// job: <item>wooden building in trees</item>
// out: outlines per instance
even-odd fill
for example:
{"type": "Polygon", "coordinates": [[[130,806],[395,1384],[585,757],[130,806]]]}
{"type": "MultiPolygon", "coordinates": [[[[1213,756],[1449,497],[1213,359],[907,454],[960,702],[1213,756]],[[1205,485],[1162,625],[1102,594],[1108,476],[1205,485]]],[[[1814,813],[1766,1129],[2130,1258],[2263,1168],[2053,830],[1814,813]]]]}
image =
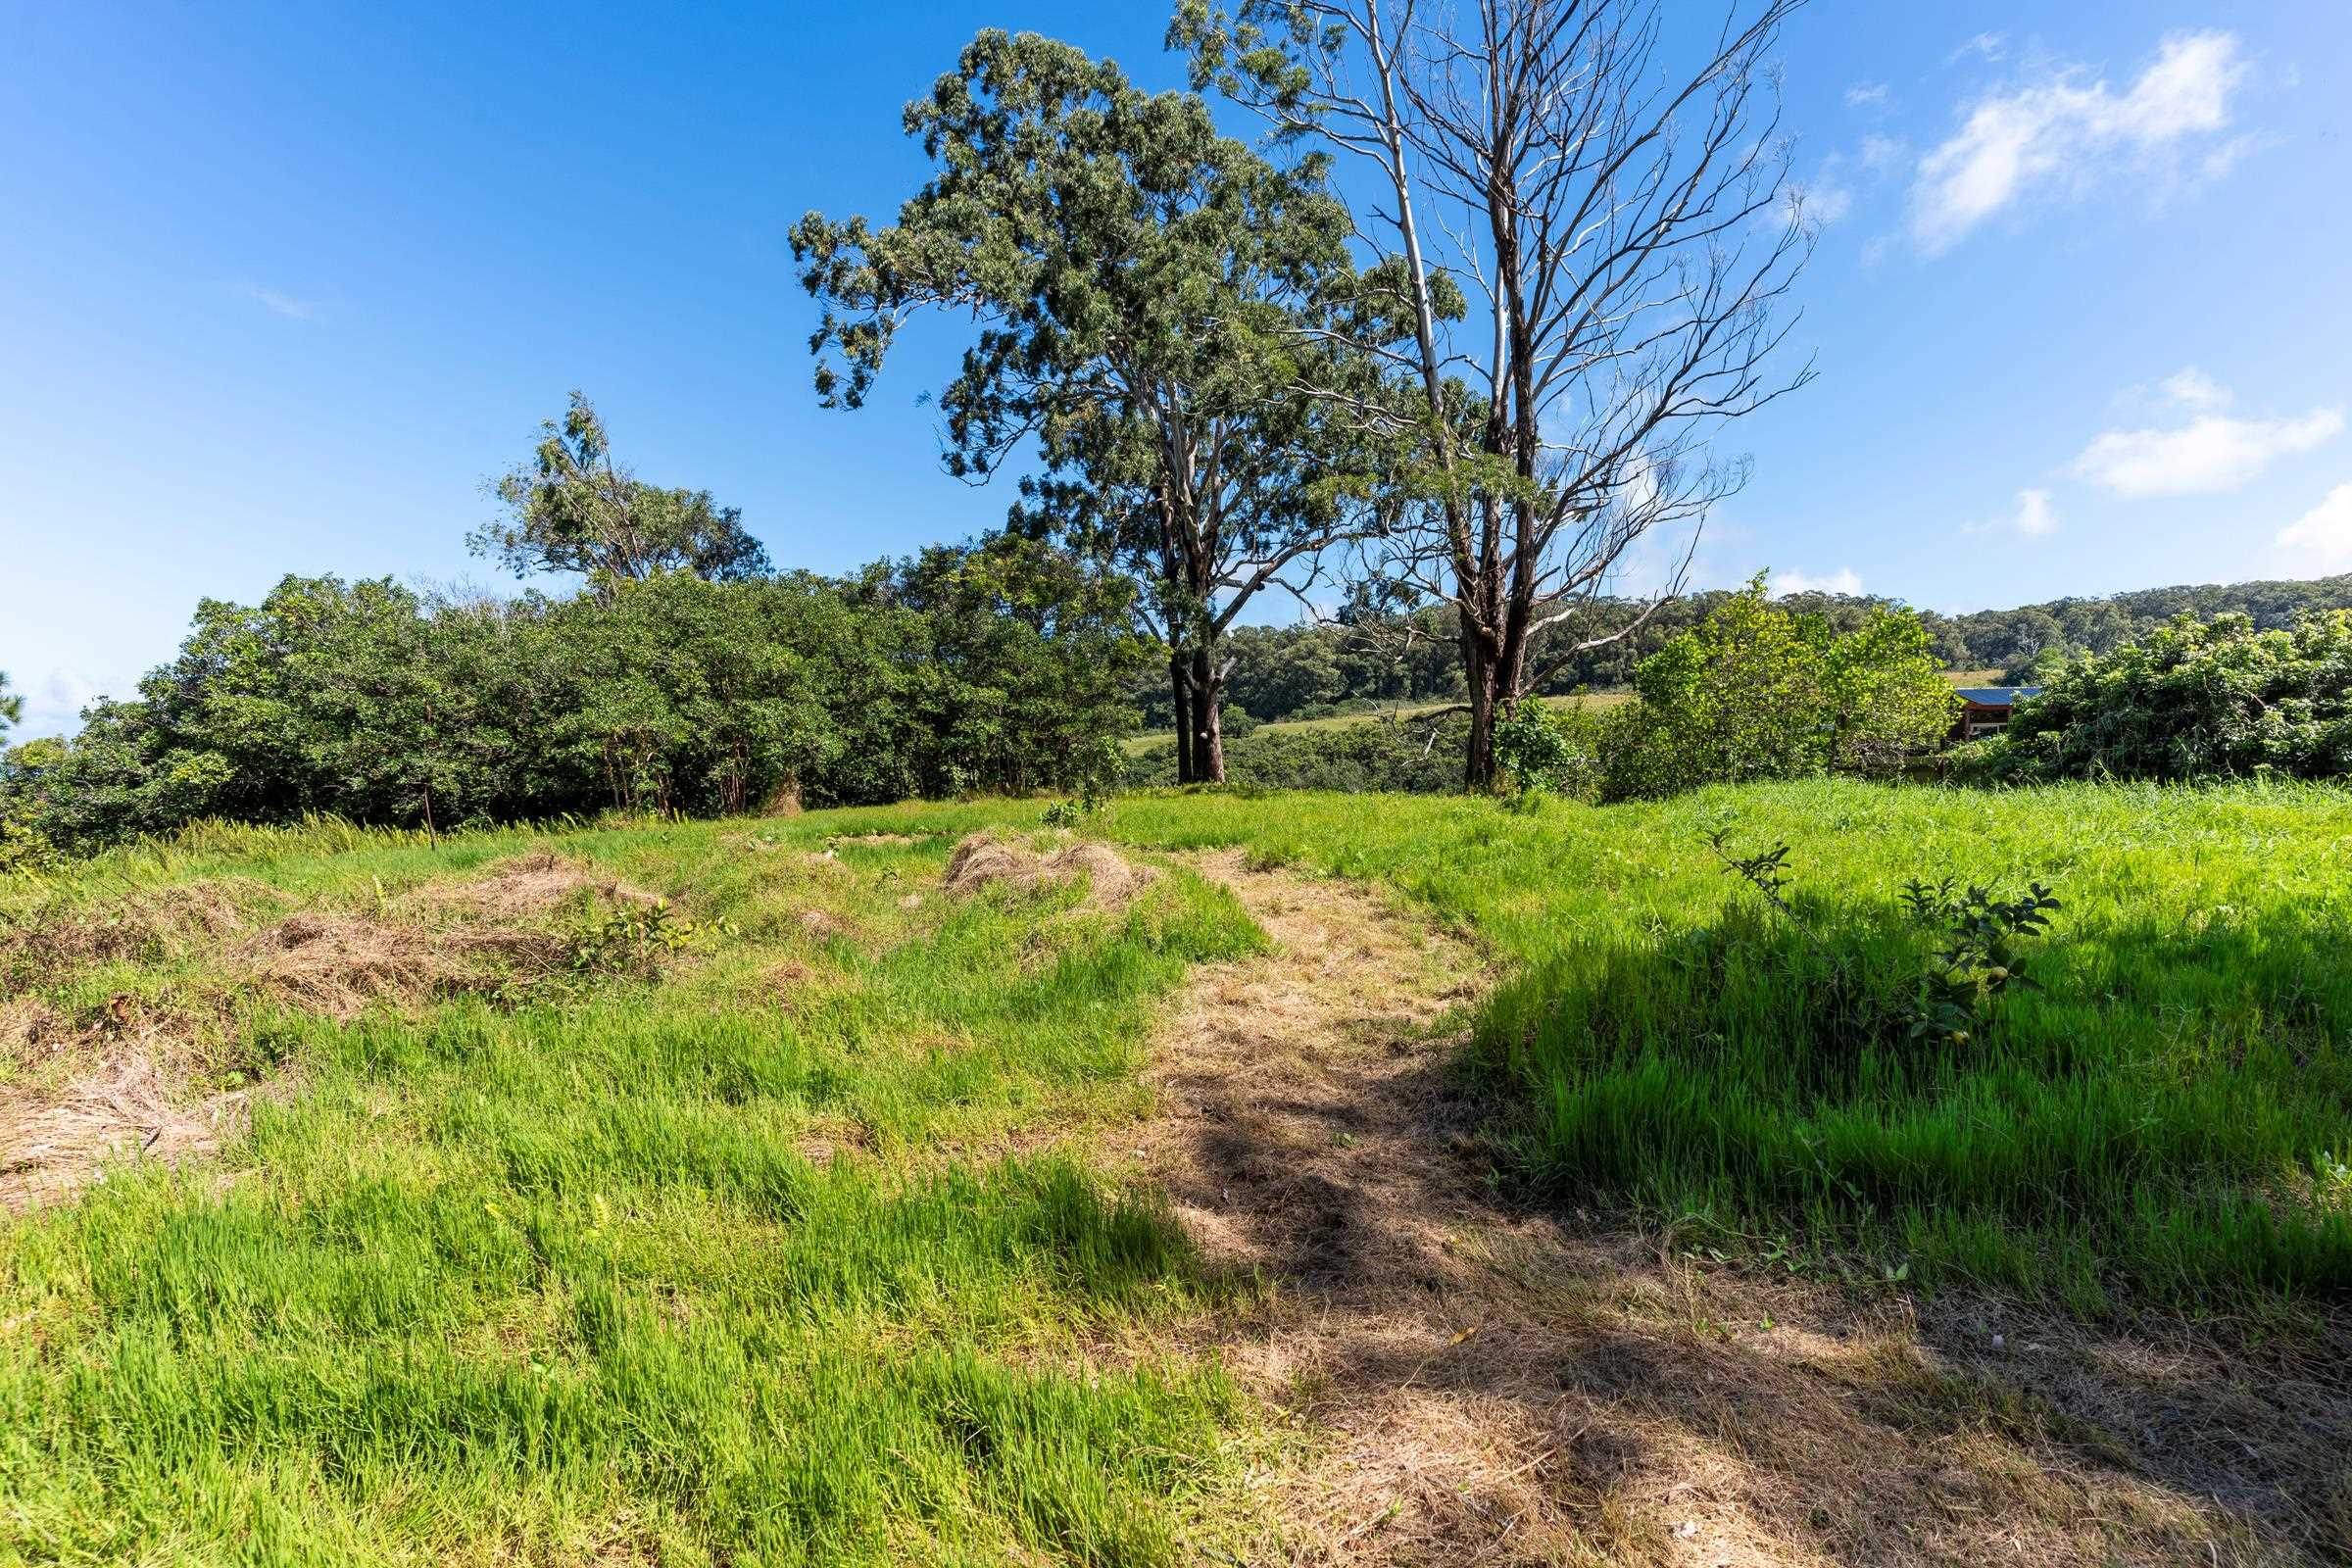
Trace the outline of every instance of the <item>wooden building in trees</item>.
{"type": "Polygon", "coordinates": [[[1965,706],[1957,718],[1950,739],[1955,742],[1964,742],[1998,732],[2006,726],[2019,701],[2037,696],[2042,688],[2035,686],[1968,687],[1956,689],[1965,706]]]}

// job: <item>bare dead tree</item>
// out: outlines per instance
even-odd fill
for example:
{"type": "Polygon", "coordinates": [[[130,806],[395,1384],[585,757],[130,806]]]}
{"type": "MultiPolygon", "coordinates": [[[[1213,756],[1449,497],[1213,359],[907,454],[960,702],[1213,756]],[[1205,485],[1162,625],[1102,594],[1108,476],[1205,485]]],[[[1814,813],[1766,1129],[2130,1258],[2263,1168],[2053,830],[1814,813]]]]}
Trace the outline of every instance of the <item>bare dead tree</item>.
{"type": "Polygon", "coordinates": [[[1680,587],[1708,509],[1745,480],[1745,462],[1712,462],[1708,446],[1720,427],[1810,380],[1810,367],[1777,374],[1774,359],[1795,318],[1775,318],[1811,248],[1799,192],[1791,186],[1769,50],[1799,0],[1729,0],[1721,24],[1691,46],[1653,0],[1464,0],[1458,11],[1416,0],[1246,0],[1231,14],[1186,0],[1170,38],[1193,53],[1195,75],[1264,114],[1283,137],[1315,139],[1367,168],[1377,201],[1356,216],[1356,240],[1378,259],[1363,275],[1392,289],[1412,331],[1354,347],[1387,365],[1381,383],[1318,389],[1367,429],[1406,444],[1418,498],[1379,558],[1393,593],[1448,602],[1457,612],[1471,723],[1465,773],[1474,786],[1494,776],[1494,721],[1574,653],[1628,635],[1680,587]],[[1688,530],[1646,606],[1618,625],[1576,638],[1553,635],[1611,589],[1640,540],[1681,532],[1688,530]]]}

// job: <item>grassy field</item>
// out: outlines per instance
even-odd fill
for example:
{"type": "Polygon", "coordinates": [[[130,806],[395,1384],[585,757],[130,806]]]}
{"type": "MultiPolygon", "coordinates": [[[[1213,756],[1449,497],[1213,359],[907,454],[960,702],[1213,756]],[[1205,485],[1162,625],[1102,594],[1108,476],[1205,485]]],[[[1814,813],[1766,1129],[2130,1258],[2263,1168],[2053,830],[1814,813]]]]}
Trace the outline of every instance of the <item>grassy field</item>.
{"type": "MultiPolygon", "coordinates": [[[[949,901],[936,892],[946,842],[849,844],[822,858],[828,823],[666,827],[565,834],[564,863],[680,897],[696,919],[733,928],[659,980],[526,975],[521,993],[370,1007],[347,1024],[266,1000],[227,1027],[172,1044],[178,1070],[215,1089],[270,1062],[296,1092],[257,1103],[250,1138],[181,1171],[123,1164],[79,1202],[0,1223],[0,1560],[283,1562],[872,1561],[1169,1561],[1177,1530],[1221,1484],[1243,1410],[1215,1366],[1102,1368],[1077,1358],[1137,1323],[1199,1304],[1183,1240],[1149,1199],[1112,1192],[1068,1160],[1012,1152],[1044,1133],[1134,1098],[1133,1059],[1153,1000],[1198,959],[1246,952],[1259,939],[1226,895],[1177,874],[1121,912],[1091,912],[1064,893],[949,901]]],[[[387,927],[529,847],[520,835],[444,847],[327,832],[327,854],[299,836],[234,835],[226,851],[118,858],[38,912],[46,932],[117,928],[160,883],[224,891],[235,911],[211,929],[265,932],[292,906],[387,927]]],[[[165,925],[101,962],[36,966],[18,943],[12,982],[71,1021],[106,996],[141,996],[146,1017],[233,982],[241,947],[165,925]]],[[[593,887],[536,917],[557,933],[593,917],[593,887]]]]}
{"type": "Polygon", "coordinates": [[[1248,843],[1256,855],[1396,884],[1501,951],[1514,971],[1480,1009],[1476,1051],[1517,1086],[1522,1179],[1581,1204],[1595,1195],[1766,1249],[1862,1248],[1909,1278],[1987,1285],[2094,1315],[2147,1300],[2223,1311],[2352,1294],[2352,796],[2330,789],[2190,791],[2088,786],[2001,794],[1824,783],[1706,791],[1669,803],[1512,815],[1484,801],[1318,797],[1129,801],[1118,806],[1114,831],[1153,845],[1248,843]],[[2031,962],[2038,990],[2009,992],[1965,1048],[1924,1044],[1825,1006],[1833,961],[1889,1002],[1918,973],[1931,944],[1900,913],[1903,883],[1951,876],[2020,889],[2034,877],[2052,884],[2065,906],[2031,962]],[[1809,938],[1724,875],[1702,834],[1723,825],[1749,851],[1785,839],[1809,938]]]}
{"type": "Polygon", "coordinates": [[[2292,1325],[2351,1295],[2352,796],[2328,789],[1940,791],[1829,782],[1712,791],[1658,806],[1507,811],[1490,800],[1168,793],[1120,799],[1083,829],[1165,869],[1121,906],[1077,884],[947,896],[940,875],[960,835],[1037,824],[1038,803],[915,806],[793,818],[420,839],[341,829],[201,832],[0,900],[1,1094],[44,1104],[125,1053],[155,1057],[188,1105],[251,1099],[251,1133],[183,1162],[120,1160],[78,1198],[0,1220],[0,1561],[477,1562],[1174,1562],[1254,1528],[1245,1477],[1279,1436],[1214,1357],[1162,1354],[1155,1327],[1223,1308],[1164,1203],[1054,1140],[1140,1112],[1139,1055],[1156,1009],[1196,963],[1252,954],[1265,939],[1232,898],[1164,853],[1242,846],[1255,862],[1385,883],[1490,954],[1502,980],[1475,1005],[1466,1069],[1500,1091],[1499,1180],[1537,1205],[1667,1223],[1729,1253],[2126,1318],[2143,1307],[2292,1325]],[[2052,884],[2064,906],[1973,1040],[1923,1045],[1886,1025],[1928,944],[1898,910],[1907,877],[2052,884]],[[1792,921],[1724,875],[1701,835],[1722,826],[1745,849],[1790,845],[1792,921]],[[674,951],[648,935],[683,917],[697,927],[674,951]]]}

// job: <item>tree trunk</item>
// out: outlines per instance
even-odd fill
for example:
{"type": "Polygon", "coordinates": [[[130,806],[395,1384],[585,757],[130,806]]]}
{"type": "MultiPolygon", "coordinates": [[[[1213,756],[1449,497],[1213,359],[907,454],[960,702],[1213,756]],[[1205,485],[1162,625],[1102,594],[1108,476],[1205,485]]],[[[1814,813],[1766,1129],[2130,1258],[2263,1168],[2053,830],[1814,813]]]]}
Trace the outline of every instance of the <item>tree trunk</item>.
{"type": "Polygon", "coordinates": [[[1494,728],[1502,693],[1498,691],[1497,666],[1477,638],[1466,631],[1463,639],[1464,668],[1470,710],[1470,724],[1465,757],[1465,787],[1473,793],[1491,788],[1495,778],[1494,728]]]}
{"type": "Polygon", "coordinates": [[[1211,649],[1197,646],[1192,655],[1192,692],[1195,776],[1198,782],[1223,784],[1226,776],[1222,745],[1220,702],[1223,673],[1214,665],[1211,649]]]}
{"type": "Polygon", "coordinates": [[[1192,714],[1191,674],[1187,658],[1180,648],[1171,652],[1169,664],[1176,748],[1177,782],[1184,785],[1197,780],[1192,714]]]}

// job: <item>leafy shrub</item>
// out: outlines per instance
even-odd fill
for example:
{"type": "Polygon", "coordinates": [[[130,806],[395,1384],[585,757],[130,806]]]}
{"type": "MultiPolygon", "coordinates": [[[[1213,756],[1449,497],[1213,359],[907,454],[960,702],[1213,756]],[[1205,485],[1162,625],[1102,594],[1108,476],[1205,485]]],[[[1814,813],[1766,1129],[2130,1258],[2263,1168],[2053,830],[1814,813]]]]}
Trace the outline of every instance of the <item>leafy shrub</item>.
{"type": "Polygon", "coordinates": [[[2245,615],[2225,615],[2206,623],[2185,615],[2107,655],[2086,657],[2058,670],[2039,696],[2021,705],[2004,733],[1956,754],[1950,767],[1957,778],[2030,781],[2100,777],[2171,780],[2273,774],[2315,779],[2352,777],[2352,612],[2304,616],[2289,627],[2259,631],[2245,615]]]}
{"type": "Polygon", "coordinates": [[[1921,619],[1906,611],[1877,610],[1855,629],[1840,636],[1823,616],[1792,612],[1766,600],[1762,577],[1721,602],[1702,624],[1676,638],[1637,667],[1638,704],[1603,732],[1604,799],[1617,800],[1667,795],[1709,783],[1889,770],[1936,742],[1950,724],[1958,700],[1938,671],[1921,619]]]}
{"type": "Polygon", "coordinates": [[[1924,956],[1902,1002],[1889,1005],[1885,976],[1862,973],[1857,958],[1836,950],[1788,899],[1788,843],[1778,841],[1755,855],[1735,854],[1727,826],[1705,835],[1727,873],[1740,877],[1794,927],[1827,969],[1827,983],[1818,989],[1841,1020],[1847,1048],[1888,1044],[1897,1033],[1907,1042],[1965,1046],[1980,1028],[1993,1000],[2012,987],[2031,987],[2021,941],[2048,930],[2048,912],[2062,907],[2049,889],[2034,881],[2026,894],[2011,898],[1978,884],[1958,893],[1958,878],[1948,876],[1932,885],[1913,877],[1900,898],[1914,927],[1936,934],[1942,944],[1924,956]]]}
{"type": "Polygon", "coordinates": [[[646,903],[632,903],[582,923],[569,944],[569,966],[575,974],[649,979],[666,958],[729,930],[724,921],[707,925],[677,916],[665,899],[646,903]]]}
{"type": "Polygon", "coordinates": [[[1603,773],[1603,755],[1606,738],[1621,732],[1604,717],[1579,708],[1562,708],[1525,700],[1494,723],[1495,760],[1509,787],[1523,794],[1556,794],[1590,802],[1599,794],[1603,773]]]}

